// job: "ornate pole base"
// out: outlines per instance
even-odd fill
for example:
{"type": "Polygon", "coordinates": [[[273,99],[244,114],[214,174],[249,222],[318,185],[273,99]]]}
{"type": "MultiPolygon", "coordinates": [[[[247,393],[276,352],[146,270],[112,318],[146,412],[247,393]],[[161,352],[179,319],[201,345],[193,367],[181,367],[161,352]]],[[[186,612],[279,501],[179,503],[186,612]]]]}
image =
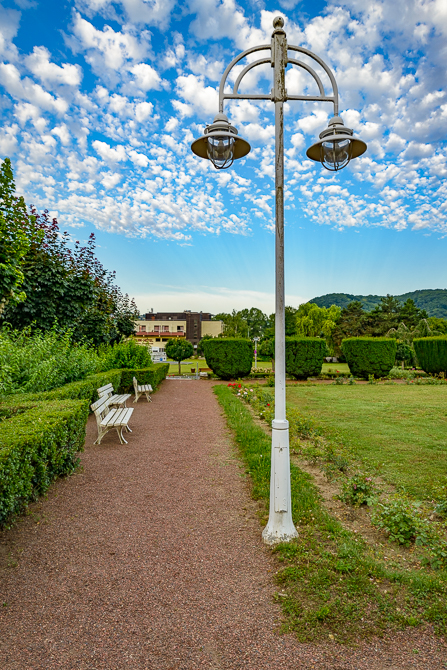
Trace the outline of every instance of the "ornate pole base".
{"type": "Polygon", "coordinates": [[[299,536],[293,523],[291,509],[290,478],[289,443],[289,425],[287,420],[272,420],[272,449],[270,491],[270,509],[268,522],[262,533],[263,541],[269,545],[290,541],[290,540],[299,536]]]}

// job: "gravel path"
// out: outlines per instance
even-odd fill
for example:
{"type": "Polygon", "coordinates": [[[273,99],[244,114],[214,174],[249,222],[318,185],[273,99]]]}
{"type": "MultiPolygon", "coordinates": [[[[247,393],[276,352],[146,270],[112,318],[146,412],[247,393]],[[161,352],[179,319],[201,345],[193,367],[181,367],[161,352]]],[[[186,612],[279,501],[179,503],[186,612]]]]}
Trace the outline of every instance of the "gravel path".
{"type": "Polygon", "coordinates": [[[89,419],[82,472],[55,484],[46,499],[30,507],[33,514],[23,518],[13,529],[4,533],[0,547],[4,566],[0,573],[0,669],[5,670],[122,670],[282,670],[286,669],[345,670],[439,670],[447,666],[447,646],[429,630],[408,630],[388,640],[373,641],[350,650],[331,642],[320,645],[300,645],[291,635],[281,636],[275,632],[282,614],[273,600],[275,560],[261,540],[261,530],[241,466],[236,458],[210,381],[165,381],[150,405],[141,398],[135,410],[128,445],[119,446],[116,435],[109,433],[100,446],[92,446],[96,429],[93,417],[89,419]]]}

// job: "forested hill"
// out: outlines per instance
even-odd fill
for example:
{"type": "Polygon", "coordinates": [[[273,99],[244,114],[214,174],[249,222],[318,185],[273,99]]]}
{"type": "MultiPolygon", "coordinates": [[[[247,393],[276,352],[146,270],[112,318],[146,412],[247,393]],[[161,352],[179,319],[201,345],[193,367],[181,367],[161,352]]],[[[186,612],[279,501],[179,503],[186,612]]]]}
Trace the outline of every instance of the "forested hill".
{"type": "MultiPolygon", "coordinates": [[[[416,305],[420,309],[425,309],[430,317],[447,318],[447,289],[427,289],[425,290],[419,290],[399,295],[393,296],[403,303],[409,298],[413,299],[416,305]]],[[[333,293],[317,297],[309,301],[321,307],[329,307],[334,304],[341,307],[346,307],[351,301],[358,301],[362,302],[365,311],[370,311],[379,303],[382,296],[376,295],[357,295],[341,293],[333,293]]]]}

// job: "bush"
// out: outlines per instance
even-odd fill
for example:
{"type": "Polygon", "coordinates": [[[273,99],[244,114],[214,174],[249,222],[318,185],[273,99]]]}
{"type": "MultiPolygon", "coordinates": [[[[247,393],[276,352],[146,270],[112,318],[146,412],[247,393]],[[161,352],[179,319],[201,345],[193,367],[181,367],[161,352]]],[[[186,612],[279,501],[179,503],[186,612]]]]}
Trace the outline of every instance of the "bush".
{"type": "Polygon", "coordinates": [[[369,505],[374,501],[377,495],[377,491],[372,478],[361,474],[357,474],[343,482],[342,491],[339,497],[341,500],[355,507],[358,507],[364,504],[369,505]]]}
{"type": "Polygon", "coordinates": [[[426,372],[432,374],[438,374],[442,372],[447,375],[447,336],[432,337],[418,338],[414,339],[413,343],[417,358],[422,369],[426,372]]]}
{"type": "Polygon", "coordinates": [[[22,331],[13,331],[3,328],[0,332],[0,394],[8,394],[17,392],[28,393],[46,391],[83,378],[87,375],[96,371],[99,366],[99,358],[96,352],[86,344],[77,344],[72,342],[70,331],[60,334],[56,329],[43,333],[38,331],[32,334],[29,328],[22,331]]]}
{"type": "Polygon", "coordinates": [[[415,365],[416,360],[415,354],[411,346],[404,342],[398,342],[397,345],[395,361],[398,362],[403,362],[411,367],[415,365]]]}
{"type": "Polygon", "coordinates": [[[313,337],[286,337],[286,350],[285,354],[286,362],[286,372],[298,379],[304,379],[310,376],[316,376],[321,373],[324,357],[327,352],[327,346],[324,339],[313,337]]]}
{"type": "Polygon", "coordinates": [[[386,532],[391,540],[404,545],[408,545],[415,540],[421,527],[422,517],[419,507],[412,501],[396,496],[395,499],[384,504],[380,503],[372,518],[372,523],[386,532]]]}
{"type": "Polygon", "coordinates": [[[207,364],[213,371],[219,377],[226,380],[248,376],[251,371],[254,347],[252,342],[248,339],[228,338],[217,338],[204,341],[204,351],[207,364]]]}
{"type": "Polygon", "coordinates": [[[21,394],[18,393],[4,397],[0,407],[0,415],[8,412],[8,408],[11,408],[14,414],[15,408],[28,407],[29,403],[34,403],[44,401],[71,399],[85,399],[92,403],[98,399],[97,389],[111,382],[116,392],[120,386],[122,370],[110,370],[108,371],[90,375],[83,380],[71,383],[49,391],[39,393],[21,394]]]}
{"type": "Polygon", "coordinates": [[[169,371],[169,363],[161,363],[159,364],[154,364],[149,368],[142,368],[126,369],[122,370],[121,377],[120,392],[123,393],[133,392],[133,377],[136,377],[139,384],[150,384],[155,391],[162,380],[165,379],[169,371]]]}
{"type": "Polygon", "coordinates": [[[130,368],[128,369],[148,368],[152,366],[151,350],[145,346],[137,344],[135,340],[132,338],[123,342],[109,346],[101,348],[101,362],[100,369],[104,370],[130,368]]]}
{"type": "Polygon", "coordinates": [[[378,377],[383,377],[388,375],[394,364],[396,353],[396,340],[385,337],[354,337],[352,338],[344,339],[341,346],[352,374],[357,377],[361,377],[367,379],[371,375],[378,377]]]}
{"type": "Polygon", "coordinates": [[[85,437],[85,427],[88,415],[88,402],[84,400],[63,400],[41,403],[34,401],[17,405],[10,418],[5,418],[0,424],[0,526],[4,525],[30,501],[47,490],[52,481],[57,477],[71,473],[78,463],[77,452],[82,451],[85,437]]]}

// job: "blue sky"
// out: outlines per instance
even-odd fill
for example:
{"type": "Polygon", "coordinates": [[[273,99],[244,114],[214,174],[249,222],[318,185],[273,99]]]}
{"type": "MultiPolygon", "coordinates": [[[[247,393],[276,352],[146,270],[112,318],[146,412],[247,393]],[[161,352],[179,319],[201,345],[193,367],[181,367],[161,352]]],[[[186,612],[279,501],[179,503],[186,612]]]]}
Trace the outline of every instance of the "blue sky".
{"type": "MultiPolygon", "coordinates": [[[[290,102],[286,108],[286,297],[292,306],[327,292],[397,294],[421,288],[446,288],[447,214],[447,93],[447,3],[443,0],[347,0],[341,1],[177,0],[5,0],[0,6],[0,157],[12,158],[18,190],[30,204],[49,209],[74,239],[86,240],[91,230],[97,234],[98,256],[107,268],[116,270],[118,285],[135,298],[141,310],[188,309],[216,312],[255,306],[269,313],[274,310],[274,170],[274,123],[272,102],[227,102],[225,112],[252,146],[251,154],[223,172],[191,154],[190,144],[217,113],[217,90],[225,66],[243,49],[269,42],[274,15],[283,15],[289,43],[309,48],[325,60],[334,72],[340,91],[341,117],[368,145],[367,153],[336,175],[309,161],[304,153],[333,114],[330,103],[290,102]]],[[[243,92],[268,92],[272,70],[267,66],[248,77],[243,92]]],[[[290,94],[313,93],[312,82],[296,71],[288,75],[287,87],[290,94]]]]}

